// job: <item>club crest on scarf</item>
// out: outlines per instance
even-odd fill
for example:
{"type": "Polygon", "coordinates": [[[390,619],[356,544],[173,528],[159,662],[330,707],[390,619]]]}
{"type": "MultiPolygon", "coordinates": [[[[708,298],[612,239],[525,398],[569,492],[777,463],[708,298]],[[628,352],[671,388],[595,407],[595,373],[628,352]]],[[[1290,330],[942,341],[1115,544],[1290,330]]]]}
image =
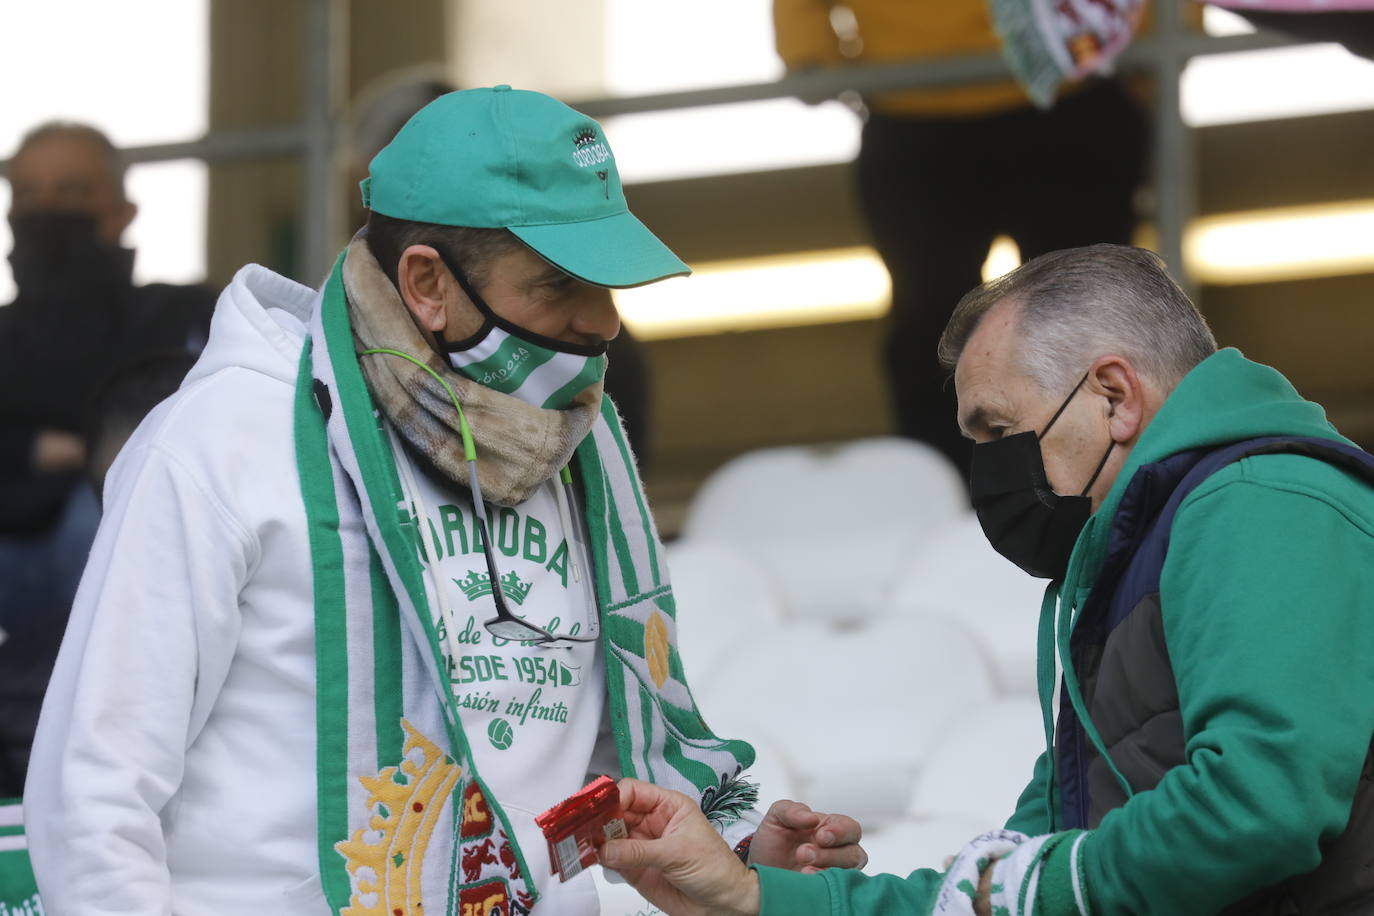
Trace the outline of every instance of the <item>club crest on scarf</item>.
{"type": "Polygon", "coordinates": [[[525,884],[519,861],[509,837],[496,821],[478,782],[471,780],[464,787],[462,795],[463,813],[460,826],[462,883],[459,890],[461,916],[521,916],[532,910],[535,900],[525,884]]]}
{"type": "Polygon", "coordinates": [[[368,793],[368,826],[357,829],[349,840],[338,843],[335,848],[347,861],[353,891],[349,906],[341,910],[341,916],[388,916],[398,912],[421,913],[420,875],[428,846],[443,806],[462,773],[462,767],[403,719],[401,723],[406,737],[400,766],[384,767],[377,775],[358,778],[368,793]]]}
{"type": "MultiPolygon", "coordinates": [[[[424,911],[420,888],[426,853],[446,802],[452,795],[465,769],[405,720],[400,720],[406,738],[400,765],[383,768],[377,775],[358,778],[368,793],[368,826],[355,830],[350,839],[336,844],[335,850],[345,858],[352,885],[350,904],[341,910],[341,916],[422,916],[424,911]]],[[[460,858],[463,880],[460,895],[463,913],[509,915],[528,912],[534,901],[525,886],[517,858],[504,829],[499,829],[478,783],[469,778],[461,792],[460,858]]]]}

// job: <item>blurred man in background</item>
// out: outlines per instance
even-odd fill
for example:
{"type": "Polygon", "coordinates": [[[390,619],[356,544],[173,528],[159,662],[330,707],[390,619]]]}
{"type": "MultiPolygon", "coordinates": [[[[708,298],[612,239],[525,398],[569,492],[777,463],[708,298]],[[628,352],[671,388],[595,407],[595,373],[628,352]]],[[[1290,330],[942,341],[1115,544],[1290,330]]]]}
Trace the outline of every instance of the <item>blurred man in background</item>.
{"type": "MultiPolygon", "coordinates": [[[[1069,90],[1049,112],[1034,108],[1023,89],[1010,79],[996,83],[891,92],[865,98],[866,116],[856,167],[857,203],[891,278],[891,303],[884,343],[889,387],[898,433],[936,446],[967,476],[970,453],[954,422],[954,399],[933,356],[944,322],[961,295],[980,281],[981,267],[997,234],[1011,235],[1025,259],[1053,250],[1099,242],[1129,243],[1135,220],[1134,195],[1143,173],[1147,147],[1146,123],[1138,105],[1117,80],[1098,79],[1069,90]]],[[[776,47],[789,71],[852,64],[891,62],[997,52],[1001,46],[984,0],[773,0],[776,47]]]]}
{"type": "Polygon", "coordinates": [[[899,875],[748,873],[674,796],[656,787],[626,782],[622,792],[635,840],[602,856],[670,914],[709,911],[794,916],[928,913],[1075,916],[1091,913],[1213,914],[1366,913],[1374,911],[1374,748],[1374,458],[1346,439],[1276,371],[1216,345],[1206,323],[1152,253],[1104,244],[1049,254],[963,297],[941,339],[940,360],[955,372],[961,429],[973,440],[972,498],[985,534],[996,549],[1031,575],[1053,580],[1041,611],[1039,698],[1049,731],[1056,664],[1063,669],[1054,737],[1005,827],[969,842],[944,875],[927,868],[899,875]]]}
{"type": "Polygon", "coordinates": [[[98,521],[99,510],[85,473],[90,448],[85,436],[88,401],[120,366],[153,351],[197,352],[206,341],[213,294],[205,286],[133,285],[133,251],[121,246],[121,238],[138,210],[125,194],[125,167],[117,151],[100,130],[81,124],[54,121],[35,128],[24,137],[7,167],[12,196],[9,220],[15,238],[10,260],[18,293],[14,303],[0,310],[0,627],[6,642],[0,651],[25,663],[0,666],[0,796],[19,796],[38,707],[50,663],[98,521]]]}

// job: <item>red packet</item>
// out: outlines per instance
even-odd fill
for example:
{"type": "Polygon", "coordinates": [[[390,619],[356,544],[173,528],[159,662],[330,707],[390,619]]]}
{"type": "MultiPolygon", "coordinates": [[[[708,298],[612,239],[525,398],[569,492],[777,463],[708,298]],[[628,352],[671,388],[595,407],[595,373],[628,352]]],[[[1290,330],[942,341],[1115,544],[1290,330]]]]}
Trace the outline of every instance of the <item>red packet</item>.
{"type": "Polygon", "coordinates": [[[627,837],[624,821],[616,816],[619,806],[619,792],[616,783],[607,776],[602,776],[534,819],[547,839],[552,868],[562,882],[566,882],[597,861],[597,849],[604,840],[627,837]]]}

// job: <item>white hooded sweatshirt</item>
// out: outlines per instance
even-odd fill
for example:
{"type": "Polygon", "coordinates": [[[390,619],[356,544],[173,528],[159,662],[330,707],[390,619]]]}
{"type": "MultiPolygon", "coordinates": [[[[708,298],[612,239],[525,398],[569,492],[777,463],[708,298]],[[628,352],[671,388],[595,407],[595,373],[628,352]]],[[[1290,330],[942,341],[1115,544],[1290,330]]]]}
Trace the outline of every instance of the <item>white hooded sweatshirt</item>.
{"type": "Polygon", "coordinates": [[[316,835],[314,617],[306,522],[294,463],[293,394],[301,348],[316,291],[250,265],[223,291],[214,315],[209,345],[178,393],[147,417],[113,465],[106,486],[106,507],[44,702],[26,785],[26,831],[46,910],[55,914],[179,914],[322,912],[316,835]]]}
{"type": "MultiPolygon", "coordinates": [[[[295,457],[292,409],[301,348],[319,293],[252,264],[240,271],[218,301],[207,348],[178,393],[150,414],[116,460],[107,483],[107,503],[40,717],[25,794],[26,827],[31,856],[47,912],[58,916],[282,914],[325,914],[317,836],[314,614],[309,544],[295,457]]],[[[579,886],[555,887],[536,912],[596,912],[590,878],[579,886]]],[[[596,770],[616,773],[612,741],[604,740],[596,747],[596,770]]],[[[589,761],[562,760],[562,766],[582,769],[559,777],[577,788],[589,761]]],[[[548,875],[544,850],[525,848],[532,870],[548,875]]]]}

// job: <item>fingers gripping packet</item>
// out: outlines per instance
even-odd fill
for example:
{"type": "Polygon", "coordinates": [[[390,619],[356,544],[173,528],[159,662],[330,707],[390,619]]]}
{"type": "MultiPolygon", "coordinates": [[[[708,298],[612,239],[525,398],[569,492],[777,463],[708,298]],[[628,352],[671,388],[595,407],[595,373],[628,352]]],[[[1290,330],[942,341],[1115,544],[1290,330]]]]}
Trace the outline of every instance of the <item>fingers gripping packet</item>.
{"type": "Polygon", "coordinates": [[[608,777],[602,776],[534,819],[543,831],[547,841],[552,868],[562,882],[566,882],[597,861],[597,849],[604,840],[624,838],[628,835],[623,820],[616,816],[619,806],[619,791],[615,782],[608,777]]]}

